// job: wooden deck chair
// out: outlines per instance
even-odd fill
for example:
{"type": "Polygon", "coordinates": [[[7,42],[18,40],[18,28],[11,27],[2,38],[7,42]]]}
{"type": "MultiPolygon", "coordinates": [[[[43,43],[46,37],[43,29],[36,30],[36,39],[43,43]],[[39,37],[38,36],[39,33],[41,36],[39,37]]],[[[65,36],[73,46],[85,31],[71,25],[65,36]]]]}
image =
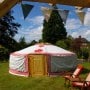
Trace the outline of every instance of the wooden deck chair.
{"type": "Polygon", "coordinates": [[[81,90],[90,90],[90,73],[89,73],[86,78],[85,80],[80,79],[79,81],[75,81],[71,83],[71,90],[73,90],[75,87],[80,89],[81,90]],[[73,89],[73,87],[74,87],[74,88],[73,89]]]}
{"type": "Polygon", "coordinates": [[[65,86],[68,81],[69,86],[70,84],[71,78],[78,78],[78,77],[83,69],[83,67],[80,63],[78,66],[77,64],[77,67],[73,73],[67,73],[63,76],[65,79],[65,84],[64,82],[65,86]]]}

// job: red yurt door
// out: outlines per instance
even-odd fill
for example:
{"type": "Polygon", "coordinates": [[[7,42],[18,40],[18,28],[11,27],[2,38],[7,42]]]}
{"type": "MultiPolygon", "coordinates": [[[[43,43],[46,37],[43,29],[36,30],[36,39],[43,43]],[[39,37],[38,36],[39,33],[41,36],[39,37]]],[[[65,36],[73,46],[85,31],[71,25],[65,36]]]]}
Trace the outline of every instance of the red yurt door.
{"type": "Polygon", "coordinates": [[[46,69],[46,64],[45,63],[46,59],[44,55],[30,55],[29,58],[30,58],[29,61],[29,69],[31,76],[41,76],[45,75],[46,69]]]}

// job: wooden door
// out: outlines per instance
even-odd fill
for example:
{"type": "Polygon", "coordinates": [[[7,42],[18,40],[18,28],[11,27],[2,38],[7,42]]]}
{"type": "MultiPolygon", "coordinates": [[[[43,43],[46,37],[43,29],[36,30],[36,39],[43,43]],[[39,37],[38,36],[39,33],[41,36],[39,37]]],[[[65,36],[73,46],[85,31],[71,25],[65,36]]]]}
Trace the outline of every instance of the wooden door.
{"type": "Polygon", "coordinates": [[[45,75],[45,56],[43,55],[31,55],[29,56],[30,60],[29,58],[29,63],[30,67],[29,65],[30,69],[29,68],[30,71],[31,76],[41,76],[45,75]]]}

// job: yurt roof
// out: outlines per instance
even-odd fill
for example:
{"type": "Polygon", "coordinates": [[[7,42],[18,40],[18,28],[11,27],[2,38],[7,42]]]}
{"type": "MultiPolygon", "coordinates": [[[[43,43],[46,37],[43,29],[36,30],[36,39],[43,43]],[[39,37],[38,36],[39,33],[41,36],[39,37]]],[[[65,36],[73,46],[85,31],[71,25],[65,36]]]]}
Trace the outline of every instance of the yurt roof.
{"type": "Polygon", "coordinates": [[[24,55],[29,54],[53,54],[57,55],[55,54],[60,55],[70,55],[75,54],[71,52],[57,46],[49,44],[36,44],[34,45],[33,45],[24,49],[23,49],[19,51],[14,52],[13,54],[20,54],[18,55],[22,54],[26,54],[24,55]]]}

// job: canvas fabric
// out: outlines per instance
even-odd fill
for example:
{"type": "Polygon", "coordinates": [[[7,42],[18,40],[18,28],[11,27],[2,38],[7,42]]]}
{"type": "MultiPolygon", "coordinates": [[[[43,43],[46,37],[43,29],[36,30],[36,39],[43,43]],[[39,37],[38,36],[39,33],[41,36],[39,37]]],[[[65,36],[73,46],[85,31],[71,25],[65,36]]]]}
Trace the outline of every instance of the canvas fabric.
{"type": "Polygon", "coordinates": [[[86,79],[86,81],[90,81],[90,73],[89,73],[86,79]]]}
{"type": "Polygon", "coordinates": [[[25,63],[26,57],[23,55],[24,56],[20,55],[15,56],[17,55],[13,56],[15,55],[10,55],[10,62],[9,60],[10,65],[9,63],[9,68],[15,70],[23,72],[26,72],[25,65],[25,63]]]}
{"type": "Polygon", "coordinates": [[[77,63],[76,58],[73,54],[73,56],[57,56],[59,57],[55,56],[51,56],[51,72],[57,72],[70,70],[76,67],[77,63]]]}

